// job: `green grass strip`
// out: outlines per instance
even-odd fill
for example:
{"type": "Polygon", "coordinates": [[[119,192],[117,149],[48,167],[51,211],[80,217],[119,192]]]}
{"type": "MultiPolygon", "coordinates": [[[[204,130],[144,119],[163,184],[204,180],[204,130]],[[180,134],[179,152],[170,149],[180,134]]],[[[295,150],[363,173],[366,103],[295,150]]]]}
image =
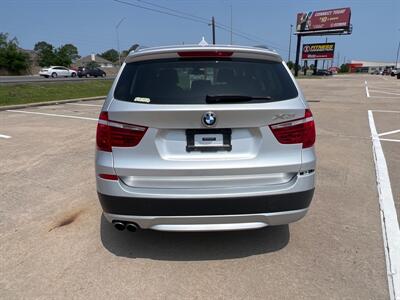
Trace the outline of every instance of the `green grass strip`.
{"type": "Polygon", "coordinates": [[[40,102],[59,100],[81,98],[107,95],[112,84],[113,80],[89,80],[91,81],[77,82],[62,82],[44,83],[6,84],[0,85],[0,106],[22,104],[40,102]]]}

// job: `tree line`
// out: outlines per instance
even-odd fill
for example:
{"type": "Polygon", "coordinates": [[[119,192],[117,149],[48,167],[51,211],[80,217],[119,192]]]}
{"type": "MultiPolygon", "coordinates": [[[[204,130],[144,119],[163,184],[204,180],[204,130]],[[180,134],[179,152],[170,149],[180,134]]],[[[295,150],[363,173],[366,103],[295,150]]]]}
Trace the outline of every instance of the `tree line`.
{"type": "Polygon", "coordinates": [[[18,40],[15,38],[10,39],[7,33],[0,33],[0,69],[4,69],[13,74],[18,74],[23,71],[29,68],[29,55],[19,49],[18,44],[18,40]]]}
{"type": "MultiPolygon", "coordinates": [[[[31,58],[27,51],[20,48],[17,38],[10,38],[8,33],[0,33],[0,71],[5,69],[8,73],[16,75],[26,73],[30,68],[32,64],[31,58]]],[[[39,41],[34,46],[34,51],[37,56],[36,63],[42,67],[47,67],[53,65],[58,65],[68,67],[80,57],[77,47],[70,43],[57,47],[45,41],[39,41]]],[[[135,50],[139,45],[134,43],[128,50],[124,50],[120,53],[114,49],[107,50],[101,53],[97,53],[97,55],[116,64],[118,64],[121,58],[126,57],[131,50],[135,50]]]]}

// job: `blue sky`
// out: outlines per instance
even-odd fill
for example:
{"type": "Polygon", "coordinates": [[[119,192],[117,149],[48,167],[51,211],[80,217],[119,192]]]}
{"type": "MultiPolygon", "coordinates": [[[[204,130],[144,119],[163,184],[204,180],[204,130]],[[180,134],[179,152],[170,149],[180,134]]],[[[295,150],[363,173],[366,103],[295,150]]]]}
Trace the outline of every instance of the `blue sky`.
{"type": "MultiPolygon", "coordinates": [[[[9,33],[11,37],[17,37],[22,48],[32,49],[35,43],[42,40],[49,42],[56,46],[67,43],[76,44],[81,55],[100,52],[112,48],[117,48],[116,25],[121,18],[125,17],[119,28],[121,50],[135,43],[148,46],[166,45],[188,43],[198,43],[203,35],[211,43],[211,29],[207,25],[124,5],[110,0],[1,0],[0,5],[0,31],[9,33]]],[[[209,19],[214,14],[217,23],[230,26],[230,9],[232,5],[234,30],[250,34],[261,42],[253,42],[234,35],[232,40],[236,44],[253,45],[262,43],[276,49],[283,57],[287,59],[290,24],[295,24],[297,12],[345,7],[351,7],[352,13],[353,34],[349,36],[338,36],[328,37],[329,41],[336,41],[336,52],[340,54],[341,60],[363,60],[394,61],[400,36],[400,0],[322,1],[247,0],[145,0],[147,1],[209,19]]],[[[230,33],[217,28],[216,35],[217,43],[230,43],[230,33]]],[[[305,38],[303,42],[315,42],[324,41],[325,37],[305,38]]],[[[138,5],[149,6],[144,3],[136,0],[124,0],[138,5]]],[[[295,37],[292,41],[292,59],[295,51],[295,37]]]]}

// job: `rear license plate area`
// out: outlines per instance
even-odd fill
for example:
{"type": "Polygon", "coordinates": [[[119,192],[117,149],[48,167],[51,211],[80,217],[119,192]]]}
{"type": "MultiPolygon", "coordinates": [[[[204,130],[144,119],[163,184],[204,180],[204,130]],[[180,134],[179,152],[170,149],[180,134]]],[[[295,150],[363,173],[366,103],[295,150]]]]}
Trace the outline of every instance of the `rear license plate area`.
{"type": "Polygon", "coordinates": [[[203,152],[232,151],[231,138],[232,129],[186,129],[186,141],[187,139],[186,151],[189,152],[198,151],[203,152]]]}

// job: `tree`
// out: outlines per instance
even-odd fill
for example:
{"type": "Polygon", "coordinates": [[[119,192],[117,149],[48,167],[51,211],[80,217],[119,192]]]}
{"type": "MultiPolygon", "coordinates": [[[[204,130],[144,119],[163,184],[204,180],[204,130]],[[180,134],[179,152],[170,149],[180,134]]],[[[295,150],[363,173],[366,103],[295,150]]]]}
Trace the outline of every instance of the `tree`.
{"type": "Polygon", "coordinates": [[[118,62],[119,58],[119,54],[117,50],[113,49],[110,49],[98,55],[114,63],[118,62]]]}
{"type": "Polygon", "coordinates": [[[131,51],[135,51],[139,46],[139,44],[134,44],[129,48],[128,53],[131,51]]]}
{"type": "Polygon", "coordinates": [[[128,56],[129,52],[134,51],[141,45],[138,44],[134,44],[127,50],[123,50],[121,53],[121,57],[125,57],[128,56]]]}
{"type": "Polygon", "coordinates": [[[81,57],[79,55],[78,53],[78,50],[76,46],[72,44],[65,44],[59,48],[59,51],[61,51],[73,61],[81,57]]]}
{"type": "Polygon", "coordinates": [[[34,49],[38,54],[38,61],[39,65],[43,67],[45,66],[58,65],[67,66],[71,65],[72,61],[79,58],[78,51],[77,47],[71,44],[67,44],[63,45],[58,48],[54,48],[54,46],[44,41],[41,41],[35,44],[34,49]]]}
{"type": "Polygon", "coordinates": [[[342,64],[340,67],[340,73],[348,73],[349,71],[349,66],[346,64],[342,64]]]}
{"type": "Polygon", "coordinates": [[[92,69],[100,67],[100,65],[95,61],[91,61],[87,63],[86,66],[87,68],[92,69]]]}
{"type": "Polygon", "coordinates": [[[56,56],[54,46],[44,41],[39,41],[41,42],[36,43],[34,47],[34,51],[36,51],[38,55],[38,62],[39,66],[44,67],[54,65],[56,61],[56,56]]]}
{"type": "Polygon", "coordinates": [[[22,51],[18,47],[18,42],[16,38],[10,40],[7,33],[0,33],[0,68],[6,69],[9,72],[13,74],[19,74],[23,71],[27,70],[29,67],[29,58],[28,54],[22,51]]]}

